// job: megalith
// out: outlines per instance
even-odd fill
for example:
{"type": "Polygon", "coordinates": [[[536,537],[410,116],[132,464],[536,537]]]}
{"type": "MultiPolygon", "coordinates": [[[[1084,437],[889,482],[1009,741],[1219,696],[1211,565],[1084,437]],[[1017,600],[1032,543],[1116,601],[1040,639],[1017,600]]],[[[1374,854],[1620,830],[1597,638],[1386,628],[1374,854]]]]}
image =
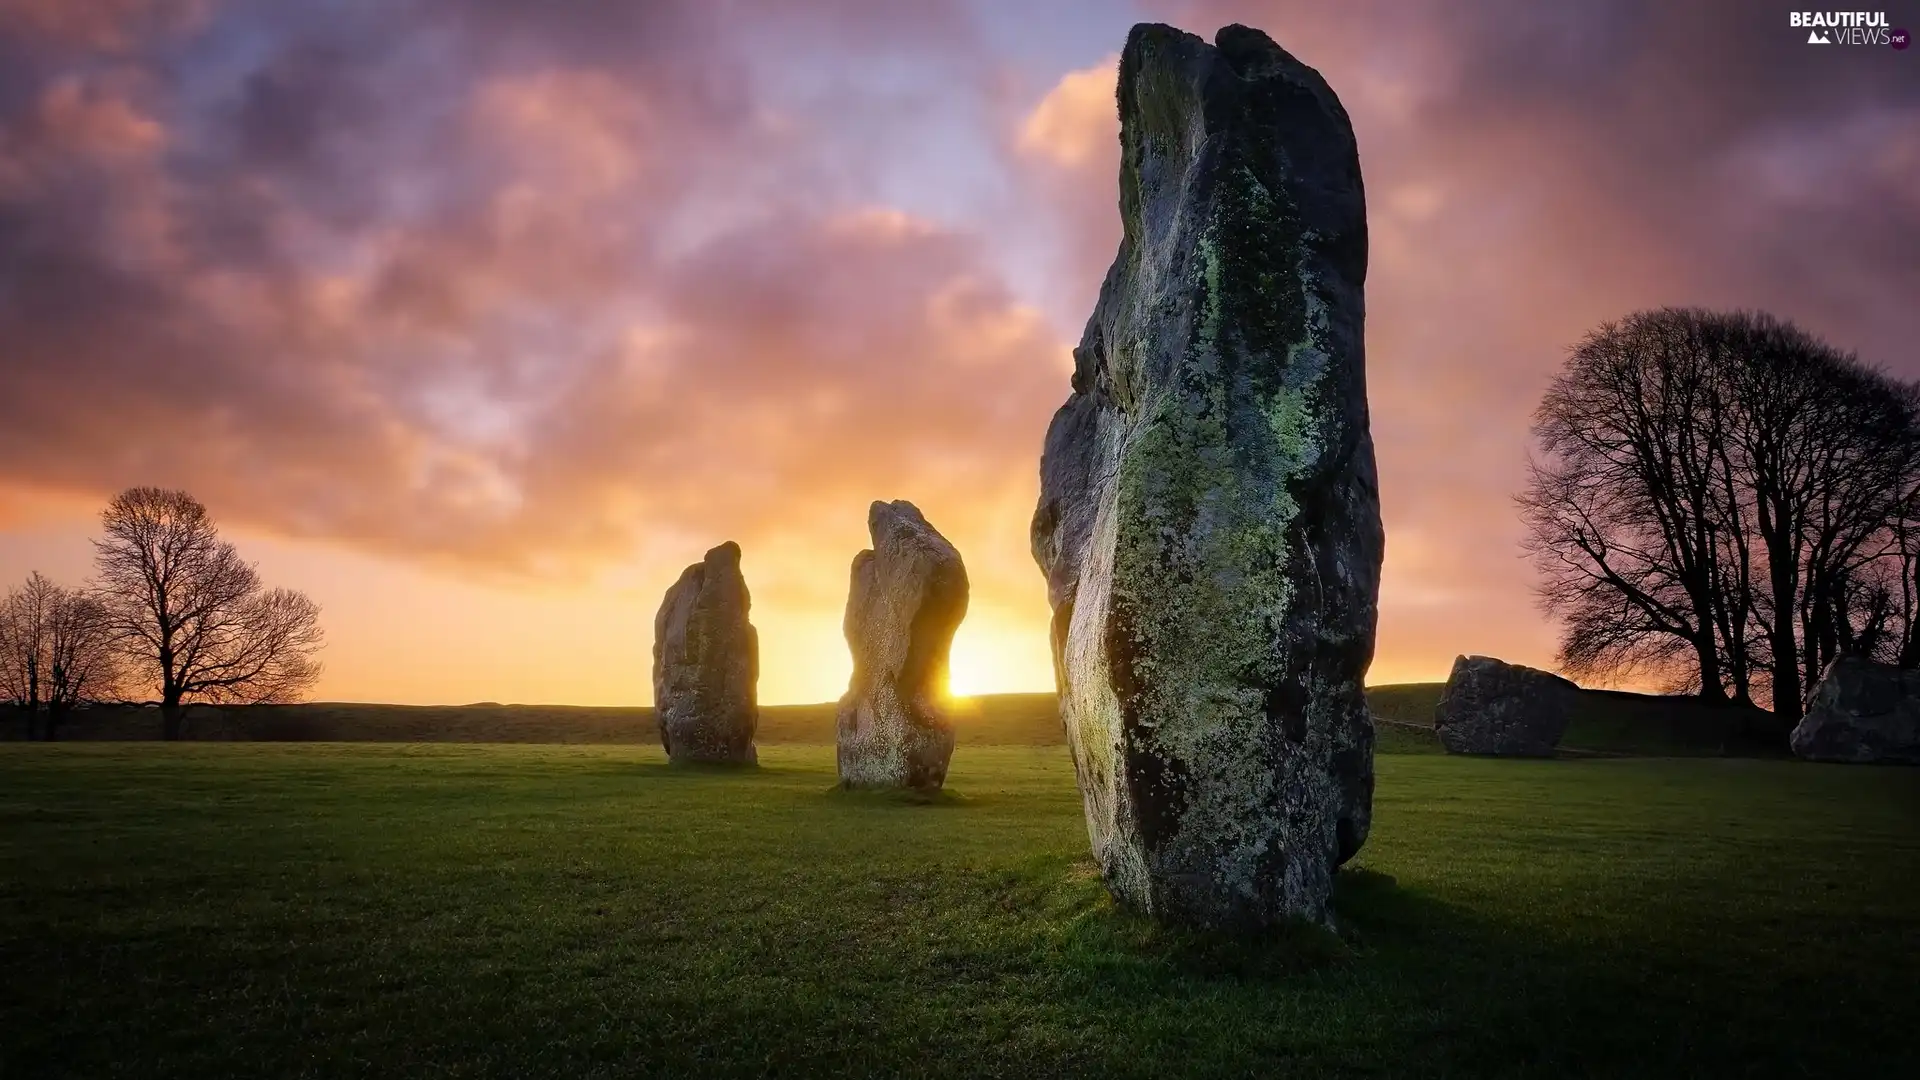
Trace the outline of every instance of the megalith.
{"type": "Polygon", "coordinates": [[[844,630],[853,660],[853,674],[837,712],[837,756],[840,781],[849,788],[908,788],[931,792],[942,787],[956,740],[946,706],[950,644],[968,608],[969,582],[959,553],[909,501],[873,502],[867,520],[873,548],[860,552],[853,561],[844,630]]]}
{"type": "Polygon", "coordinates": [[[1445,749],[1450,753],[1477,755],[1551,757],[1568,726],[1580,690],[1575,683],[1551,673],[1489,657],[1458,655],[1435,709],[1435,730],[1445,749]]]}
{"type": "Polygon", "coordinates": [[[662,744],[673,763],[756,763],[758,636],[749,620],[750,596],[740,567],[741,548],[730,540],[708,551],[702,562],[689,566],[666,593],[654,623],[653,676],[656,715],[662,744]]]}
{"type": "Polygon", "coordinates": [[[1384,543],[1365,390],[1363,333],[1367,230],[1358,155],[1347,113],[1321,76],[1254,29],[1226,26],[1212,43],[1164,25],[1138,25],[1130,33],[1119,65],[1121,243],[1075,354],[1072,392],[1047,431],[1031,548],[1048,582],[1056,679],[1094,851],[1109,889],[1122,903],[1167,920],[1248,931],[1294,916],[1326,922],[1333,874],[1366,840],[1373,787],[1374,730],[1361,687],[1374,650],[1378,584],[1384,543]]]}
{"type": "Polygon", "coordinates": [[[1902,668],[1844,655],[1831,661],[1814,691],[1810,707],[1789,736],[1792,751],[1800,758],[1827,762],[1920,764],[1920,670],[1902,668]]]}

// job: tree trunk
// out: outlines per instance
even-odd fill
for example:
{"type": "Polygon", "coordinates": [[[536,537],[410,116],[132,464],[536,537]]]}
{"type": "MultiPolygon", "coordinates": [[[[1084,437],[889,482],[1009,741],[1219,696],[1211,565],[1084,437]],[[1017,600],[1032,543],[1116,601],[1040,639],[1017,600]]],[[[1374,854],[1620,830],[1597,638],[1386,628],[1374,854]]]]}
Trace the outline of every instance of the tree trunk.
{"type": "Polygon", "coordinates": [[[169,699],[163,701],[161,708],[163,721],[163,739],[167,741],[177,741],[182,737],[183,717],[183,708],[177,696],[169,696],[169,699]]]}
{"type": "Polygon", "coordinates": [[[1700,671],[1701,684],[1697,697],[1702,703],[1712,706],[1722,706],[1730,704],[1722,680],[1722,673],[1713,626],[1713,616],[1711,611],[1701,611],[1700,624],[1703,629],[1704,642],[1698,639],[1694,642],[1697,660],[1700,671]]]}
{"type": "Polygon", "coordinates": [[[1780,719],[1797,721],[1802,715],[1799,661],[1792,631],[1790,626],[1783,634],[1777,627],[1770,636],[1774,655],[1772,666],[1772,683],[1773,711],[1780,719]]]}
{"type": "Polygon", "coordinates": [[[45,718],[42,736],[44,740],[50,742],[57,741],[59,726],[64,717],[65,707],[49,704],[45,718]]]}
{"type": "MultiPolygon", "coordinates": [[[[1798,585],[1796,567],[1789,563],[1784,572],[1778,565],[1771,567],[1773,595],[1773,620],[1768,632],[1771,655],[1773,712],[1782,721],[1798,721],[1802,714],[1802,699],[1799,667],[1801,659],[1795,631],[1798,585]]],[[[1770,548],[1785,546],[1769,544],[1770,548]]]]}

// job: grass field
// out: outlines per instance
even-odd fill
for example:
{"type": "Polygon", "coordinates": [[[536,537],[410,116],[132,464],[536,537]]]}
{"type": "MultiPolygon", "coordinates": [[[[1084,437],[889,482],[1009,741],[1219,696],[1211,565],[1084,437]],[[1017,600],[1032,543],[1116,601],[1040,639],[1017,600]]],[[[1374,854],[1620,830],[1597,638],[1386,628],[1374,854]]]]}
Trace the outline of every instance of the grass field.
{"type": "Polygon", "coordinates": [[[831,749],[768,746],[762,769],[741,773],[669,769],[654,746],[80,745],[0,747],[0,1076],[1013,1076],[1896,1076],[1917,1074],[1913,1025],[1920,978],[1920,771],[1729,759],[1489,760],[1383,753],[1373,837],[1336,892],[1345,939],[1299,929],[1249,946],[1158,929],[1114,909],[1085,862],[1086,841],[1069,762],[1058,747],[961,748],[946,797],[928,803],[834,792],[831,749]]]}

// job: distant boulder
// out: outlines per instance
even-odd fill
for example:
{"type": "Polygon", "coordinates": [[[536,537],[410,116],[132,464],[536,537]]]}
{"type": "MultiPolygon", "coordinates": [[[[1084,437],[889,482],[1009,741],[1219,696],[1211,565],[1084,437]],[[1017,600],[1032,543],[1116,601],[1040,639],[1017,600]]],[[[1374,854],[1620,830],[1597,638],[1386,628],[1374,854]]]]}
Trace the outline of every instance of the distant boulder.
{"type": "Polygon", "coordinates": [[[1790,735],[1791,749],[1802,759],[1831,762],[1920,764],[1920,670],[1904,669],[1853,657],[1840,657],[1829,664],[1814,692],[1811,706],[1790,735]]]}
{"type": "Polygon", "coordinates": [[[1458,656],[1435,710],[1435,728],[1444,747],[1450,753],[1481,755],[1551,757],[1569,723],[1579,688],[1572,682],[1554,674],[1484,656],[1458,656]]]}
{"type": "Polygon", "coordinates": [[[653,675],[656,710],[662,744],[673,762],[753,764],[758,760],[753,740],[758,718],[756,688],[758,669],[757,633],[749,621],[750,597],[740,568],[741,548],[731,541],[709,550],[702,562],[689,566],[666,594],[655,620],[653,675]]]}
{"type": "Polygon", "coordinates": [[[839,704],[837,718],[838,769],[842,783],[849,787],[936,790],[942,787],[956,739],[942,700],[946,697],[950,643],[968,608],[969,582],[959,553],[909,501],[873,502],[868,516],[873,549],[862,551],[853,561],[844,628],[854,665],[848,691],[839,704]]]}

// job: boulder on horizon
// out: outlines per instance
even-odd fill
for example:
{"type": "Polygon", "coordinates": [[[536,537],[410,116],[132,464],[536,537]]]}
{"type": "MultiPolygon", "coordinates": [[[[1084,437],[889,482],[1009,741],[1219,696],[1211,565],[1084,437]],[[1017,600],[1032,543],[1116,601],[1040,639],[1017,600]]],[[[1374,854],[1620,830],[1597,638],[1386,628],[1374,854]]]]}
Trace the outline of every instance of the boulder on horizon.
{"type": "Polygon", "coordinates": [[[1435,709],[1435,729],[1445,749],[1452,754],[1552,757],[1570,721],[1579,686],[1556,674],[1484,656],[1458,655],[1435,709]]]}
{"type": "Polygon", "coordinates": [[[1906,669],[1845,655],[1830,662],[1813,694],[1811,705],[1790,736],[1791,750],[1802,759],[1827,762],[1920,764],[1920,670],[1906,669]]]}

